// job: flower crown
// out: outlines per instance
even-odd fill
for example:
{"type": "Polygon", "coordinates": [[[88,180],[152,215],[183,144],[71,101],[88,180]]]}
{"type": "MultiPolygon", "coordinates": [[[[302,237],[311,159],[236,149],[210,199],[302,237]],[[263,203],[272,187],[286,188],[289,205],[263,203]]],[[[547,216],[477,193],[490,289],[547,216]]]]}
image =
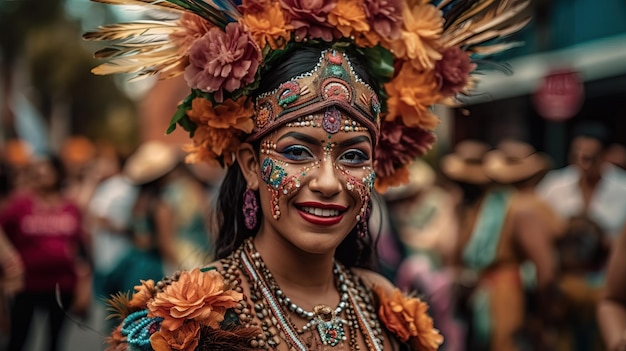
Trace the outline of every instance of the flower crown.
{"type": "Polygon", "coordinates": [[[192,142],[187,148],[189,162],[211,161],[230,166],[234,160],[234,152],[242,141],[261,136],[285,122],[332,104],[365,117],[365,126],[380,135],[375,152],[376,187],[379,191],[408,181],[408,164],[428,151],[435,141],[434,130],[439,121],[430,108],[436,104],[456,104],[458,94],[468,94],[476,81],[472,75],[477,68],[476,61],[519,44],[514,42],[502,44],[501,39],[519,30],[530,20],[521,16],[530,0],[490,0],[468,1],[442,0],[325,0],[314,2],[295,0],[216,0],[209,2],[198,0],[92,0],[110,4],[134,4],[175,15],[176,19],[107,25],[84,35],[85,39],[114,41],[111,45],[94,54],[109,61],[93,69],[94,74],[132,73],[139,77],[158,74],[163,79],[183,74],[192,92],[181,104],[168,127],[168,133],[180,125],[191,134],[192,142]],[[377,92],[359,79],[345,57],[335,63],[322,59],[310,76],[297,77],[252,101],[261,79],[285,54],[300,47],[322,43],[339,51],[350,47],[362,56],[369,75],[379,88],[377,92]],[[330,75],[320,66],[342,69],[347,75],[330,75]],[[329,91],[345,98],[328,98],[329,91]]]}

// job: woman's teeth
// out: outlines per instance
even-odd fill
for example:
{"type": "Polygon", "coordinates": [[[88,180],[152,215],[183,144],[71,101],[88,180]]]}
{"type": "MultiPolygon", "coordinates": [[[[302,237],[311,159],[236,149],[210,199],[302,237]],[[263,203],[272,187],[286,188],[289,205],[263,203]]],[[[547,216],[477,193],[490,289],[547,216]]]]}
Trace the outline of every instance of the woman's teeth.
{"type": "Polygon", "coordinates": [[[310,214],[312,214],[316,216],[325,217],[332,217],[337,216],[339,215],[339,211],[334,209],[325,209],[310,207],[302,207],[301,210],[310,214]]]}

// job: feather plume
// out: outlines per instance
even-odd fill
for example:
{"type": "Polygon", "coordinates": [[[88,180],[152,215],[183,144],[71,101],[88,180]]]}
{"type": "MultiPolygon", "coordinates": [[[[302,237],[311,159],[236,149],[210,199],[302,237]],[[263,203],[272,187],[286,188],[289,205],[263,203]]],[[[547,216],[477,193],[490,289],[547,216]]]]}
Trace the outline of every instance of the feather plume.
{"type": "Polygon", "coordinates": [[[523,46],[523,42],[515,41],[517,42],[509,42],[491,45],[479,46],[474,47],[471,49],[469,51],[475,54],[483,56],[489,56],[501,52],[508,50],[515,47],[523,46]]]}
{"type": "Polygon", "coordinates": [[[180,7],[168,1],[162,0],[90,0],[94,2],[112,5],[132,5],[147,6],[151,7],[165,10],[179,12],[184,10],[180,7]]]}
{"type": "Polygon", "coordinates": [[[465,47],[475,46],[483,43],[487,41],[503,38],[517,31],[527,24],[530,19],[518,20],[519,15],[525,10],[530,2],[530,0],[516,1],[503,0],[494,2],[490,0],[480,3],[468,10],[468,13],[460,15],[454,25],[445,30],[442,35],[441,42],[445,47],[458,45],[465,47]]]}
{"type": "Polygon", "coordinates": [[[83,34],[83,38],[87,40],[98,41],[105,41],[122,40],[134,37],[156,35],[168,35],[175,30],[177,25],[176,21],[135,21],[137,22],[115,24],[100,26],[97,30],[83,34]]]}
{"type": "Polygon", "coordinates": [[[112,312],[105,319],[110,319],[117,318],[122,320],[128,316],[132,312],[128,306],[130,299],[130,292],[119,292],[106,299],[105,301],[108,306],[106,310],[112,312]]]}

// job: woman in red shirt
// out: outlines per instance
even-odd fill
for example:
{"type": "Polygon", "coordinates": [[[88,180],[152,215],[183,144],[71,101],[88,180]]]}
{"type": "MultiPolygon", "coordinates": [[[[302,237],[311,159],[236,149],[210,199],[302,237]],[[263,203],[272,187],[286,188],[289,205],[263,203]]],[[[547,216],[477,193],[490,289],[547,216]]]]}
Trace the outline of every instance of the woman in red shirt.
{"type": "Polygon", "coordinates": [[[71,305],[76,285],[80,249],[84,247],[84,237],[82,229],[82,215],[78,207],[62,195],[62,188],[64,169],[62,163],[55,157],[47,157],[35,160],[31,169],[31,191],[17,194],[8,200],[0,212],[0,226],[19,254],[24,268],[24,287],[14,298],[11,304],[11,331],[8,351],[23,351],[35,308],[42,308],[48,312],[50,333],[49,350],[56,351],[59,347],[59,337],[63,327],[65,316],[64,312],[56,301],[55,292],[58,286],[62,305],[71,305]]]}

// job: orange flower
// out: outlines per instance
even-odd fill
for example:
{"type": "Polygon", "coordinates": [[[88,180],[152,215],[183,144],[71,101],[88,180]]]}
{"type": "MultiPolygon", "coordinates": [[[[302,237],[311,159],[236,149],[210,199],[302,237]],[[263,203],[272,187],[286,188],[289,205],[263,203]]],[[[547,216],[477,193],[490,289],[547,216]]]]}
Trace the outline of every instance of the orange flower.
{"type": "Polygon", "coordinates": [[[439,93],[437,81],[433,71],[421,71],[417,70],[410,64],[404,63],[399,72],[389,83],[385,84],[385,89],[389,96],[387,103],[388,111],[387,120],[392,121],[399,117],[409,127],[418,127],[428,130],[432,130],[438,125],[439,121],[437,117],[430,111],[430,107],[439,101],[441,97],[439,93]]]}
{"type": "Polygon", "coordinates": [[[250,31],[254,40],[262,50],[268,44],[272,50],[283,49],[290,38],[292,26],[287,24],[279,2],[275,2],[267,7],[262,11],[245,13],[241,21],[250,31]]]}
{"type": "Polygon", "coordinates": [[[132,298],[129,302],[129,307],[133,309],[145,309],[148,301],[154,296],[155,290],[155,286],[154,281],[151,279],[146,281],[141,280],[141,285],[134,286],[135,292],[132,298]]]}
{"type": "Polygon", "coordinates": [[[396,169],[394,173],[387,177],[383,177],[377,176],[375,180],[375,189],[381,194],[385,192],[389,187],[398,186],[409,182],[409,172],[407,166],[403,166],[403,167],[396,169]]]}
{"type": "Polygon", "coordinates": [[[105,343],[109,345],[105,351],[126,351],[128,348],[127,337],[123,336],[121,332],[122,324],[119,324],[117,328],[107,337],[105,343]]]}
{"type": "Polygon", "coordinates": [[[388,43],[389,48],[392,49],[397,56],[410,60],[413,65],[418,69],[433,69],[435,62],[441,58],[441,53],[437,50],[438,44],[438,40],[442,34],[444,20],[437,8],[432,5],[427,4],[413,7],[404,6],[402,14],[403,20],[403,26],[400,38],[392,41],[388,43]]]}
{"type": "Polygon", "coordinates": [[[186,320],[192,319],[201,324],[215,328],[219,328],[219,323],[223,320],[226,310],[236,306],[243,297],[241,293],[231,290],[226,290],[223,277],[216,271],[203,272],[199,268],[189,271],[185,271],[180,275],[179,280],[166,287],[163,292],[158,294],[148,304],[150,315],[164,318],[161,325],[161,330],[173,331],[182,327],[186,320]]]}
{"type": "Polygon", "coordinates": [[[170,34],[170,39],[178,48],[178,53],[182,56],[187,56],[189,53],[189,49],[194,42],[208,32],[212,28],[212,24],[210,22],[199,16],[188,12],[184,12],[179,19],[179,25],[177,30],[170,34]]]}
{"type": "Polygon", "coordinates": [[[151,335],[150,339],[150,343],[154,351],[170,351],[174,350],[179,351],[193,351],[198,345],[200,333],[200,324],[194,321],[187,321],[180,328],[173,331],[170,331],[163,329],[151,335]]]}
{"type": "Polygon", "coordinates": [[[348,37],[355,32],[359,33],[368,32],[370,29],[364,10],[362,1],[356,0],[347,0],[343,1],[338,1],[336,6],[331,11],[328,16],[328,22],[339,30],[344,37],[348,37]]]}
{"type": "Polygon", "coordinates": [[[381,40],[380,39],[380,35],[373,31],[370,31],[366,32],[358,33],[355,37],[354,41],[357,46],[366,47],[373,47],[377,45],[381,40]]]}
{"type": "Polygon", "coordinates": [[[246,96],[242,96],[235,101],[228,99],[221,103],[214,106],[212,102],[201,97],[195,98],[192,102],[192,108],[186,112],[190,119],[200,125],[207,125],[212,128],[225,129],[234,128],[245,132],[250,133],[254,127],[254,123],[252,117],[254,114],[253,104],[246,96]]]}
{"type": "Polygon", "coordinates": [[[397,335],[401,341],[409,343],[414,350],[429,351],[437,350],[443,341],[443,337],[438,330],[434,328],[432,318],[427,314],[428,306],[426,303],[415,297],[406,297],[398,289],[394,289],[390,297],[381,287],[375,287],[374,290],[380,301],[379,315],[382,321],[389,330],[397,335]]]}

